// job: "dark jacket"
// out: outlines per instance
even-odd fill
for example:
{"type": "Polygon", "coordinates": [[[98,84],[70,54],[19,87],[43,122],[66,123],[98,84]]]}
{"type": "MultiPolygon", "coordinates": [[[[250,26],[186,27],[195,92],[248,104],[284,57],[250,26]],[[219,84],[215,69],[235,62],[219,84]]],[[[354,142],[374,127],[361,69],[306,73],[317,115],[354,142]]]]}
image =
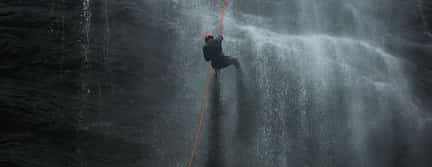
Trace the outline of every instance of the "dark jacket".
{"type": "Polygon", "coordinates": [[[219,57],[223,54],[222,43],[223,37],[221,36],[216,37],[218,38],[208,40],[204,46],[203,47],[203,51],[204,57],[206,61],[213,60],[214,60],[219,57]]]}

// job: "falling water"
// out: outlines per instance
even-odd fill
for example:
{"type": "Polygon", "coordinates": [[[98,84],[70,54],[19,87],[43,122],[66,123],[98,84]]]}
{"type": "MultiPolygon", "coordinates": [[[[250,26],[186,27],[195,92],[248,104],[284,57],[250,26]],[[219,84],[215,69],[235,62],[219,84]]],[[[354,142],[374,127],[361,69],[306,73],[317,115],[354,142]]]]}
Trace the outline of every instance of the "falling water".
{"type": "MultiPolygon", "coordinates": [[[[229,157],[227,161],[232,166],[394,166],[395,157],[401,156],[394,148],[409,145],[412,135],[416,135],[421,119],[418,108],[414,102],[409,80],[405,75],[404,62],[380,47],[381,34],[386,34],[388,29],[380,15],[384,15],[388,12],[370,1],[352,2],[333,0],[326,3],[310,0],[301,0],[290,2],[231,2],[226,18],[224,50],[226,54],[240,59],[243,69],[241,75],[237,75],[231,67],[222,72],[220,91],[220,100],[224,117],[222,122],[216,126],[213,121],[220,122],[219,118],[209,118],[209,123],[212,127],[208,131],[210,145],[202,144],[203,150],[212,150],[215,139],[211,138],[214,129],[223,129],[223,143],[217,143],[225,146],[219,154],[229,157]],[[253,7],[257,9],[250,13],[232,10],[248,9],[253,7]],[[242,84],[235,86],[235,77],[241,77],[242,84]],[[400,138],[399,133],[408,134],[400,138]],[[235,138],[236,134],[242,137],[235,138]],[[219,126],[224,128],[213,128],[219,126]]],[[[182,23],[178,25],[179,42],[178,51],[179,72],[185,79],[181,84],[186,86],[189,94],[199,95],[203,81],[196,78],[205,78],[205,63],[194,66],[186,62],[196,62],[198,52],[191,50],[181,50],[187,47],[184,41],[207,31],[212,31],[217,23],[217,13],[212,4],[193,0],[194,8],[189,7],[191,2],[183,2],[182,23]]],[[[193,38],[193,45],[202,46],[200,38],[193,38]]],[[[385,6],[389,2],[384,1],[380,4],[385,6]]]]}
{"type": "MultiPolygon", "coordinates": [[[[65,31],[65,14],[63,13],[61,17],[61,47],[62,51],[61,55],[60,70],[62,74],[61,77],[63,77],[64,70],[65,54],[64,49],[65,51],[65,37],[66,39],[65,34],[66,36],[65,31]]],[[[62,7],[63,11],[66,7],[65,6],[65,0],[63,0],[61,1],[62,7]]]]}
{"type": "Polygon", "coordinates": [[[87,106],[86,101],[87,103],[88,95],[90,94],[90,90],[88,87],[88,75],[86,71],[89,67],[89,60],[88,58],[89,54],[90,40],[89,36],[91,23],[91,19],[90,0],[83,0],[82,3],[81,17],[82,17],[80,22],[81,26],[81,55],[84,57],[82,65],[83,65],[81,75],[81,100],[84,102],[81,107],[80,111],[78,114],[78,127],[82,127],[82,123],[85,111],[87,106]]]}
{"type": "Polygon", "coordinates": [[[104,2],[104,22],[105,26],[104,41],[104,56],[103,60],[105,64],[105,60],[109,55],[110,50],[109,50],[111,34],[109,18],[109,2],[110,1],[106,0],[104,2]]]}
{"type": "MultiPolygon", "coordinates": [[[[412,108],[413,102],[407,94],[409,90],[403,76],[400,61],[379,48],[375,47],[364,41],[342,37],[335,37],[321,34],[291,35],[277,33],[251,26],[239,27],[246,32],[253,42],[252,48],[256,48],[256,57],[244,66],[248,68],[255,65],[257,78],[256,86],[262,93],[262,107],[259,111],[261,125],[257,132],[257,146],[260,150],[256,155],[272,166],[283,166],[287,163],[296,165],[307,164],[311,166],[334,166],[340,163],[351,166],[380,166],[389,162],[374,162],[371,142],[375,137],[377,129],[388,131],[393,131],[394,115],[414,113],[416,108],[412,108]]],[[[393,143],[377,143],[391,149],[393,143]]],[[[381,150],[390,154],[392,150],[381,150]]]]}
{"type": "MultiPolygon", "coordinates": [[[[89,33],[90,35],[91,19],[91,13],[90,4],[91,6],[90,0],[83,0],[82,2],[81,15],[81,19],[80,23],[81,27],[81,36],[80,40],[81,44],[81,54],[83,57],[81,73],[80,75],[81,79],[81,104],[80,109],[78,115],[78,126],[77,130],[78,132],[85,129],[84,120],[85,114],[88,109],[88,101],[90,92],[88,80],[90,79],[87,72],[89,67],[89,58],[90,40],[89,33]]],[[[78,147],[76,151],[79,164],[80,167],[84,167],[87,166],[83,151],[82,152],[83,148],[78,147]]]]}
{"type": "Polygon", "coordinates": [[[91,23],[91,17],[90,4],[90,0],[83,0],[82,3],[81,18],[82,18],[80,23],[81,25],[81,40],[82,54],[84,58],[84,62],[87,63],[88,63],[88,55],[90,40],[89,36],[91,23]]]}

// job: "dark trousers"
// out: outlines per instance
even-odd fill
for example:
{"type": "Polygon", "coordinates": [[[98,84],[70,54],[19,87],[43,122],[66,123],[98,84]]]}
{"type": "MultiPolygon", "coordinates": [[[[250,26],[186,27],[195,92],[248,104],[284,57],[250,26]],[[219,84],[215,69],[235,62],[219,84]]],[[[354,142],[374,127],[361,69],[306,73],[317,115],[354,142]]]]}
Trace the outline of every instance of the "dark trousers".
{"type": "Polygon", "coordinates": [[[219,70],[223,68],[230,66],[228,65],[233,65],[237,66],[238,62],[237,59],[236,59],[228,56],[222,55],[216,58],[211,61],[211,66],[212,64],[213,69],[218,70],[219,70]]]}

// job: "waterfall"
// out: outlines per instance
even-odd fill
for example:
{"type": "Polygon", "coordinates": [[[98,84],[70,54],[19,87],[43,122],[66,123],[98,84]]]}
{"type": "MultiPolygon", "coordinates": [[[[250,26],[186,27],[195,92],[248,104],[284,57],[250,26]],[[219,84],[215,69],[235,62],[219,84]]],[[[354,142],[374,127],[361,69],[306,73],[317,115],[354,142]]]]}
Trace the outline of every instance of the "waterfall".
{"type": "Polygon", "coordinates": [[[82,6],[81,15],[82,19],[80,25],[81,23],[81,35],[82,33],[81,40],[82,54],[84,58],[84,62],[87,63],[88,63],[88,56],[90,41],[89,35],[90,31],[91,23],[91,15],[90,4],[90,0],[83,0],[82,2],[82,6]]]}
{"type": "MultiPolygon", "coordinates": [[[[220,154],[237,156],[224,161],[235,166],[393,166],[393,157],[401,156],[392,149],[402,146],[408,145],[417,130],[422,119],[413,97],[411,85],[404,68],[404,62],[381,47],[383,36],[388,34],[387,19],[382,17],[391,13],[388,1],[382,1],[379,5],[370,1],[348,1],[332,0],[326,3],[313,0],[300,0],[291,2],[234,1],[230,3],[226,15],[224,49],[227,55],[239,58],[243,68],[241,75],[236,75],[234,70],[230,68],[224,69],[220,81],[220,99],[224,116],[220,124],[216,125],[210,121],[220,122],[219,118],[209,118],[210,125],[223,127],[224,135],[221,145],[225,145],[224,152],[220,154]],[[235,86],[235,77],[241,77],[243,85],[235,86]],[[236,132],[233,128],[243,133],[239,139],[232,138],[236,132]],[[237,146],[231,147],[225,142],[234,140],[237,146]],[[408,134],[400,138],[399,133],[408,134]]],[[[180,84],[185,85],[188,91],[179,94],[193,94],[198,97],[203,79],[205,75],[205,63],[194,66],[187,62],[195,62],[200,52],[182,49],[191,45],[202,46],[202,40],[196,36],[212,30],[216,24],[217,16],[211,5],[196,0],[192,8],[187,2],[178,2],[184,7],[181,18],[183,22],[178,25],[179,42],[178,71],[185,79],[180,84]],[[192,44],[183,44],[192,37],[192,44]]],[[[209,141],[214,141],[211,134],[218,133],[209,129],[209,141]]],[[[203,149],[210,150],[215,146],[202,144],[203,149]]]]}
{"type": "Polygon", "coordinates": [[[106,0],[104,2],[104,21],[105,26],[104,41],[104,59],[103,57],[104,64],[106,58],[109,57],[110,52],[109,48],[110,46],[111,34],[109,18],[109,2],[110,1],[106,0]]]}
{"type": "MultiPolygon", "coordinates": [[[[90,9],[91,4],[90,0],[83,0],[82,2],[80,23],[81,29],[80,38],[81,50],[81,54],[83,58],[82,62],[81,73],[80,71],[81,83],[80,82],[81,92],[80,90],[81,98],[80,96],[81,105],[79,111],[77,115],[77,133],[88,128],[85,124],[85,115],[88,111],[89,106],[89,102],[88,102],[91,91],[89,87],[89,76],[88,72],[89,66],[89,62],[90,40],[91,16],[91,7],[90,9]]],[[[76,150],[77,158],[80,167],[84,167],[88,166],[86,159],[84,156],[85,152],[83,148],[77,146],[76,150]]]]}
{"type": "MultiPolygon", "coordinates": [[[[311,166],[332,166],[342,162],[351,166],[379,166],[388,162],[374,162],[371,142],[375,137],[377,129],[389,131],[393,131],[393,123],[395,115],[408,114],[415,111],[406,79],[403,75],[403,71],[400,60],[389,54],[380,48],[372,45],[365,41],[345,37],[331,36],[323,34],[311,34],[293,35],[277,33],[252,26],[238,26],[239,30],[245,32],[249,38],[238,41],[234,40],[225,44],[229,46],[242,41],[252,42],[252,46],[246,48],[253,48],[256,55],[252,60],[243,60],[245,68],[256,68],[256,88],[262,91],[261,106],[257,111],[261,123],[257,132],[257,147],[263,152],[258,152],[257,156],[273,166],[281,166],[285,164],[307,164],[311,166]],[[300,158],[291,158],[294,156],[304,156],[300,158]],[[339,152],[342,147],[345,152],[339,152]]],[[[391,148],[393,143],[379,143],[391,148]]],[[[384,152],[391,153],[391,149],[384,152]]]]}
{"type": "Polygon", "coordinates": [[[81,107],[80,111],[78,114],[78,127],[81,128],[83,123],[84,115],[87,108],[88,94],[89,96],[90,92],[88,80],[88,74],[85,72],[88,70],[89,66],[89,61],[90,41],[90,37],[91,17],[90,0],[83,0],[82,2],[81,17],[80,26],[81,24],[81,37],[80,41],[81,45],[81,54],[83,57],[81,73],[81,100],[83,103],[81,107]]]}

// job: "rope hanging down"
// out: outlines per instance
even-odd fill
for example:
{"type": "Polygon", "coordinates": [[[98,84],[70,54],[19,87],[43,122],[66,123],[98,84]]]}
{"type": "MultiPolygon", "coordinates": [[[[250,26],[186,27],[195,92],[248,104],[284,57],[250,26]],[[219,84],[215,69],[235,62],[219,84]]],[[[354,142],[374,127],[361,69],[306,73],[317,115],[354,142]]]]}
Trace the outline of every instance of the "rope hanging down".
{"type": "MultiPolygon", "coordinates": [[[[209,84],[211,77],[211,68],[210,63],[208,66],[207,79],[205,83],[204,94],[202,98],[200,115],[199,116],[199,125],[195,132],[194,139],[194,141],[192,145],[191,157],[187,162],[187,167],[191,167],[196,153],[196,149],[199,143],[201,132],[202,126],[203,128],[204,116],[205,112],[207,108],[207,103],[209,88],[209,84]]],[[[219,31],[220,35],[222,35],[224,30],[224,22],[225,10],[228,4],[227,0],[223,0],[223,5],[221,9],[219,24],[219,31]]]]}

